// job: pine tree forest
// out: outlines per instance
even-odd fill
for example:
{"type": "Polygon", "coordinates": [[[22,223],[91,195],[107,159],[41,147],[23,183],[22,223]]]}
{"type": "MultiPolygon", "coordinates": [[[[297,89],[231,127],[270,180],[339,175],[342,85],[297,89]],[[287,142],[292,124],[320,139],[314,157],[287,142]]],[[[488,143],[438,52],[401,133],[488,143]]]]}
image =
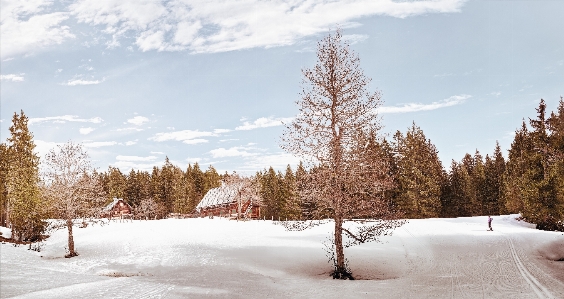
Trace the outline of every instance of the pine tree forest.
{"type": "MultiPolygon", "coordinates": [[[[539,102],[535,118],[524,120],[516,129],[513,141],[505,158],[498,142],[490,152],[467,153],[458,161],[453,160],[445,168],[438,156],[438,149],[414,122],[404,133],[398,131],[389,139],[373,139],[368,145],[387,166],[386,175],[392,178],[393,184],[383,195],[409,218],[456,217],[518,213],[526,221],[537,224],[538,229],[564,231],[564,99],[561,98],[555,111],[550,113],[543,99],[539,102]]],[[[104,171],[94,171],[93,176],[102,186],[106,206],[114,198],[122,198],[133,208],[134,212],[146,219],[162,219],[173,213],[194,214],[196,206],[210,189],[221,186],[225,174],[220,175],[212,165],[203,171],[198,163],[190,164],[184,169],[172,164],[167,157],[161,167],[155,166],[152,171],[132,170],[124,172],[113,166],[104,171]]],[[[45,219],[58,217],[46,207],[38,166],[41,159],[34,152],[33,134],[27,128],[27,115],[14,113],[9,139],[0,145],[0,225],[11,227],[17,239],[30,241],[37,240],[46,228],[45,219]]],[[[261,218],[277,220],[292,220],[311,219],[312,215],[321,215],[314,203],[298,198],[305,178],[316,169],[307,169],[301,162],[294,171],[289,164],[283,172],[270,167],[256,173],[261,204],[261,218]]]]}

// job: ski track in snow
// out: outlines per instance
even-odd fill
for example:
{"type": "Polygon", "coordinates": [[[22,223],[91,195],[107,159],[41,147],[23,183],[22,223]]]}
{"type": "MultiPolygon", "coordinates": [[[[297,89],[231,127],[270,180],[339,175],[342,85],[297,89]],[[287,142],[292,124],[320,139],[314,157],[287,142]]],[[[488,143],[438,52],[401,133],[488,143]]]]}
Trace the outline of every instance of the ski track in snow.
{"type": "Polygon", "coordinates": [[[486,217],[412,220],[379,243],[370,243],[344,250],[357,281],[334,281],[329,276],[330,266],[325,258],[321,243],[332,229],[331,223],[301,232],[288,232],[268,221],[234,222],[222,219],[197,219],[130,222],[77,230],[74,237],[80,256],[70,259],[61,258],[66,239],[66,231],[57,231],[46,243],[45,250],[38,253],[7,244],[0,245],[0,298],[198,298],[206,297],[221,298],[514,298],[564,298],[564,281],[558,279],[539,262],[535,250],[535,242],[564,238],[561,233],[537,231],[518,223],[508,216],[495,217],[494,232],[486,232],[486,217]]]}

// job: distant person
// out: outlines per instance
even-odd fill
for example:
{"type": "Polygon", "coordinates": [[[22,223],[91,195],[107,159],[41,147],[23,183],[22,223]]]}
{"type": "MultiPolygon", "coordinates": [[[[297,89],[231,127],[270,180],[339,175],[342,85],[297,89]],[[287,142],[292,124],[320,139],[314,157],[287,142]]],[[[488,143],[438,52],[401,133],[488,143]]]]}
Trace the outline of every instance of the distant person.
{"type": "Polygon", "coordinates": [[[492,223],[493,217],[492,219],[489,215],[488,218],[488,223],[489,231],[493,231],[491,223],[492,223]]]}

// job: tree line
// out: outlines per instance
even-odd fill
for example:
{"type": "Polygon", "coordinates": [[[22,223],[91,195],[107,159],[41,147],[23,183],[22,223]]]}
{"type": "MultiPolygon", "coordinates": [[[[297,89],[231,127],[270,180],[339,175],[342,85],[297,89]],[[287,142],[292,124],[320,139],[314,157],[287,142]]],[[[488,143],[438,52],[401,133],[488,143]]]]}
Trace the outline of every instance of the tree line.
{"type": "MultiPolygon", "coordinates": [[[[540,229],[563,230],[564,208],[564,101],[561,97],[557,110],[548,114],[545,100],[540,100],[536,118],[524,121],[516,131],[506,160],[498,143],[492,153],[484,156],[477,150],[472,155],[468,153],[459,161],[452,161],[448,170],[445,170],[438,156],[438,150],[415,123],[404,133],[397,131],[390,140],[373,138],[369,144],[377,154],[374,158],[386,162],[386,170],[393,183],[382,195],[388,199],[403,212],[406,218],[453,217],[517,213],[540,229]]],[[[136,212],[149,218],[163,218],[172,213],[190,214],[209,189],[220,186],[227,173],[220,175],[212,165],[203,171],[197,163],[191,164],[184,170],[174,165],[166,158],[162,167],[154,166],[151,172],[132,169],[129,173],[123,173],[116,167],[110,167],[105,171],[93,171],[91,176],[99,182],[103,195],[102,206],[108,204],[115,197],[122,198],[133,207],[136,212]]],[[[0,145],[0,225],[14,228],[14,237],[23,240],[37,240],[46,227],[45,219],[58,217],[54,212],[43,208],[42,190],[45,184],[40,177],[39,168],[40,159],[34,152],[33,134],[27,129],[28,118],[23,112],[14,114],[9,138],[0,145]]],[[[315,202],[300,198],[300,187],[305,176],[316,171],[315,167],[307,170],[301,162],[295,171],[288,165],[284,172],[276,171],[271,167],[258,172],[253,178],[258,184],[257,191],[262,201],[261,213],[265,218],[294,220],[321,217],[315,202]]]]}
{"type": "MultiPolygon", "coordinates": [[[[506,160],[497,141],[491,154],[482,155],[478,149],[472,154],[466,153],[460,161],[452,161],[448,170],[444,168],[438,156],[438,150],[415,123],[404,133],[397,131],[391,139],[373,140],[373,145],[380,154],[374,157],[384,160],[388,166],[389,175],[393,180],[392,188],[385,191],[385,196],[404,213],[406,218],[459,217],[520,213],[523,219],[536,224],[538,229],[553,230],[564,230],[564,101],[561,97],[557,110],[548,115],[545,101],[541,99],[537,110],[537,117],[526,121],[517,129],[506,160]]],[[[316,170],[305,170],[301,164],[293,174],[289,165],[285,173],[275,172],[272,167],[256,174],[261,181],[261,195],[267,207],[266,213],[267,217],[298,220],[306,218],[315,207],[309,202],[297,199],[300,177],[304,177],[304,173],[316,170]]]]}
{"type": "Polygon", "coordinates": [[[154,166],[151,172],[132,169],[128,174],[122,173],[118,168],[110,166],[107,171],[94,173],[100,182],[107,198],[108,203],[114,198],[122,198],[138,212],[152,218],[163,218],[171,213],[188,214],[193,212],[196,206],[210,189],[220,186],[224,175],[219,175],[214,167],[210,165],[207,170],[202,171],[198,163],[189,164],[185,171],[171,163],[167,156],[162,167],[154,166]]]}

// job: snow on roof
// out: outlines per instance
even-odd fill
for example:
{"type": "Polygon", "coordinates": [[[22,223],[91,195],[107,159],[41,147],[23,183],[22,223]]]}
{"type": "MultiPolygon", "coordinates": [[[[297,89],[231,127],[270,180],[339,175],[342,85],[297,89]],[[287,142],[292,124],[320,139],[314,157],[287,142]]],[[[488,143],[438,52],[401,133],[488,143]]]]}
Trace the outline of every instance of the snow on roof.
{"type": "Polygon", "coordinates": [[[113,201],[104,208],[103,211],[109,211],[113,209],[116,204],[120,201],[123,201],[124,203],[126,202],[122,200],[124,199],[118,198],[113,198],[113,201]]]}
{"type": "Polygon", "coordinates": [[[226,204],[234,202],[236,200],[237,192],[237,188],[233,186],[229,185],[223,185],[220,187],[214,188],[209,190],[197,206],[196,205],[196,210],[199,211],[204,208],[221,205],[222,204],[226,204]]]}

